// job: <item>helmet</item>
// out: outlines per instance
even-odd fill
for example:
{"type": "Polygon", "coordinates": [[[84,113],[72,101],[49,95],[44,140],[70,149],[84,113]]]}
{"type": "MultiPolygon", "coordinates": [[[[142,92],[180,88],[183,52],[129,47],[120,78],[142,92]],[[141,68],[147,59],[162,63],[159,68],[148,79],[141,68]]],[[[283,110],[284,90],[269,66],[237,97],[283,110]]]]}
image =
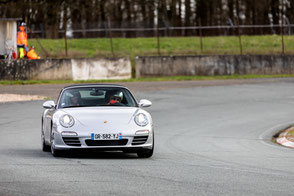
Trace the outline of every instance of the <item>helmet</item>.
{"type": "Polygon", "coordinates": [[[76,97],[80,99],[81,97],[81,95],[79,91],[74,91],[70,94],[72,94],[72,97],[76,97]]]}
{"type": "Polygon", "coordinates": [[[113,93],[110,97],[110,101],[113,100],[116,102],[121,102],[123,99],[123,93],[120,91],[115,91],[117,92],[113,92],[113,93]]]}
{"type": "Polygon", "coordinates": [[[72,104],[75,105],[79,106],[80,105],[82,101],[81,100],[81,95],[79,91],[74,91],[72,92],[71,93],[70,99],[69,103],[72,105],[72,104]]]}
{"type": "Polygon", "coordinates": [[[121,91],[117,91],[114,96],[119,97],[122,101],[123,97],[123,93],[121,91]]]}
{"type": "Polygon", "coordinates": [[[24,22],[22,22],[21,25],[22,26],[26,27],[26,23],[24,22]]]}

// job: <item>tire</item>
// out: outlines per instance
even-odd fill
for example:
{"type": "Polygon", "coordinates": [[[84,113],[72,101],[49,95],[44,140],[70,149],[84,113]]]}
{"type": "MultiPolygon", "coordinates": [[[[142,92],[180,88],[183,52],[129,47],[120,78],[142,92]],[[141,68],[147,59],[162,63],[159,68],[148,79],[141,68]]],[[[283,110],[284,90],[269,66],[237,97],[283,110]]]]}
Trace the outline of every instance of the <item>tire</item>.
{"type": "Polygon", "coordinates": [[[56,157],[60,157],[61,155],[61,151],[56,149],[54,144],[55,143],[51,142],[51,152],[52,156],[56,157]]]}
{"type": "Polygon", "coordinates": [[[137,152],[137,156],[140,158],[150,158],[153,154],[153,148],[150,150],[146,150],[139,152],[137,152]]]}
{"type": "Polygon", "coordinates": [[[50,146],[46,144],[45,139],[44,133],[43,130],[43,123],[42,121],[41,139],[42,151],[46,152],[50,152],[50,146]]]}
{"type": "Polygon", "coordinates": [[[137,156],[140,158],[149,158],[153,155],[154,147],[154,132],[153,134],[153,144],[152,149],[145,150],[143,151],[137,152],[137,156]]]}
{"type": "Polygon", "coordinates": [[[54,140],[52,133],[52,130],[51,132],[51,139],[49,140],[51,140],[50,144],[51,142],[50,148],[52,156],[57,157],[61,156],[61,151],[56,149],[55,147],[54,140]]]}
{"type": "Polygon", "coordinates": [[[42,151],[46,152],[50,152],[51,148],[50,150],[50,146],[45,143],[45,140],[43,132],[42,131],[41,140],[42,144],[41,142],[42,146],[42,151]]]}

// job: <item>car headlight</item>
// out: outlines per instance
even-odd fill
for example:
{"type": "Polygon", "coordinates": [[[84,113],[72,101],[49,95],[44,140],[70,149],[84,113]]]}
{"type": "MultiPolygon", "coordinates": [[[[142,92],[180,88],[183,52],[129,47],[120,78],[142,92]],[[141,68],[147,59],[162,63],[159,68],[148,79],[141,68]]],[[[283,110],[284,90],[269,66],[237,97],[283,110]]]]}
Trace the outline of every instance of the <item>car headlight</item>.
{"type": "Polygon", "coordinates": [[[138,113],[135,117],[134,120],[136,124],[140,126],[144,126],[148,125],[149,122],[147,117],[146,115],[142,113],[138,113]]]}
{"type": "Polygon", "coordinates": [[[60,123],[63,127],[68,128],[73,126],[75,122],[73,117],[67,114],[63,115],[62,115],[59,120],[60,123]]]}

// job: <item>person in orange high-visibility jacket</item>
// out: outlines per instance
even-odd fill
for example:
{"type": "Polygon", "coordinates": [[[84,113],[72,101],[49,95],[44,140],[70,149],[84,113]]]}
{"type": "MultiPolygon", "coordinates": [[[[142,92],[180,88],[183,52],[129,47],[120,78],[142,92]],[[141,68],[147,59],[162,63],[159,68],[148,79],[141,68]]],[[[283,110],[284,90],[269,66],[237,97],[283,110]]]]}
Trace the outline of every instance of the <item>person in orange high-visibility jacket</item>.
{"type": "Polygon", "coordinates": [[[21,23],[20,30],[18,33],[17,38],[17,46],[19,50],[19,59],[21,59],[25,56],[25,52],[28,52],[28,41],[26,32],[25,31],[26,25],[23,21],[23,23],[21,23]]]}
{"type": "Polygon", "coordinates": [[[30,48],[28,53],[27,51],[27,58],[30,59],[40,59],[40,56],[37,55],[34,49],[34,46],[33,46],[31,47],[30,48]]]}

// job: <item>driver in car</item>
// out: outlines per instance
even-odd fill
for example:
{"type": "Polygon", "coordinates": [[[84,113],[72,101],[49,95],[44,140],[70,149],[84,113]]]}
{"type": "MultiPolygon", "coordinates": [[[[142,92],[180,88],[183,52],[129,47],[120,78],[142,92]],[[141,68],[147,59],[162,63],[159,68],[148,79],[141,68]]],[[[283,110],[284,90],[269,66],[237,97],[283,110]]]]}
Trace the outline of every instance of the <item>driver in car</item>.
{"type": "Polygon", "coordinates": [[[117,104],[121,105],[121,102],[123,98],[123,93],[121,92],[116,92],[114,95],[110,96],[109,101],[107,105],[110,105],[117,104]]]}
{"type": "Polygon", "coordinates": [[[70,97],[70,102],[71,104],[69,105],[74,106],[80,106],[81,104],[81,96],[79,92],[77,91],[76,91],[71,94],[74,96],[70,97]]]}

